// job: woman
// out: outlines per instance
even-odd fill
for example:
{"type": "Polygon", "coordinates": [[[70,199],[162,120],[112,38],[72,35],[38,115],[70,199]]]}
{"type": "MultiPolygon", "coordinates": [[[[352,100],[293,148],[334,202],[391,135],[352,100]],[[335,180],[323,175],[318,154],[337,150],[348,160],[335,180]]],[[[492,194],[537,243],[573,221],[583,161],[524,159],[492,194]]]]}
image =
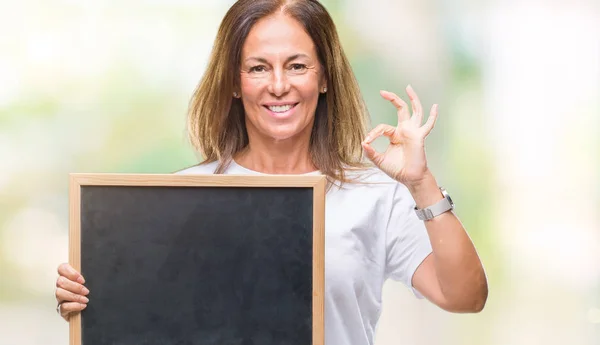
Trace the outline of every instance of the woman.
{"type": "MultiPolygon", "coordinates": [[[[233,5],[222,21],[208,68],[193,97],[190,106],[188,130],[195,147],[206,159],[202,164],[178,172],[184,174],[234,173],[239,174],[325,174],[331,183],[327,194],[326,221],[326,266],[325,319],[327,344],[372,344],[381,308],[382,287],[387,278],[401,281],[421,297],[450,312],[480,312],[487,300],[487,283],[484,271],[475,249],[460,221],[452,212],[452,205],[442,192],[427,165],[424,146],[425,139],[434,126],[438,113],[437,106],[432,107],[428,118],[423,125],[423,107],[411,86],[406,89],[411,103],[412,115],[406,102],[392,92],[381,91],[381,96],[397,108],[398,126],[379,125],[365,136],[367,113],[349,64],[342,50],[333,22],[323,6],[314,0],[240,0],[233,5]],[[370,143],[381,135],[389,137],[390,143],[384,153],[375,152],[370,143]],[[372,162],[365,164],[363,154],[372,162]]],[[[59,265],[56,295],[61,316],[67,320],[71,315],[84,309],[88,301],[83,277],[67,264],[59,265]]]]}

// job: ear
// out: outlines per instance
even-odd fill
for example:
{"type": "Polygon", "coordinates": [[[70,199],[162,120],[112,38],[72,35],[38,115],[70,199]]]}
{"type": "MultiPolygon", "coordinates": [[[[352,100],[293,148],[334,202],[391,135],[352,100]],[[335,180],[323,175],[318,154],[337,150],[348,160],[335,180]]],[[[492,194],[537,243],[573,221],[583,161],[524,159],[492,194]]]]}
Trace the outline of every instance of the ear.
{"type": "Polygon", "coordinates": [[[327,91],[327,82],[324,76],[319,84],[319,92],[322,93],[326,93],[327,91]]]}
{"type": "Polygon", "coordinates": [[[320,67],[318,72],[319,74],[319,93],[326,93],[327,89],[328,89],[327,84],[327,74],[324,66],[322,65],[324,64],[319,64],[319,68],[320,67]]]}
{"type": "Polygon", "coordinates": [[[234,80],[232,87],[232,94],[233,98],[241,99],[241,88],[240,81],[238,80],[234,80]]]}

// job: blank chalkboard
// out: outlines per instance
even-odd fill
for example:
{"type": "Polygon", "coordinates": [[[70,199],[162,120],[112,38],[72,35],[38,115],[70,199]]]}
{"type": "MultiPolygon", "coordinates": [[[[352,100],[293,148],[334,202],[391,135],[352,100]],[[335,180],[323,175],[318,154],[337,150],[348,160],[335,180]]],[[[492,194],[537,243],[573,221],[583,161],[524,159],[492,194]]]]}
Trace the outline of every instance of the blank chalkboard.
{"type": "Polygon", "coordinates": [[[70,345],[324,345],[324,215],[326,178],[322,176],[166,175],[132,174],[70,174],[70,264],[84,275],[90,292],[88,308],[70,319],[70,345]]]}

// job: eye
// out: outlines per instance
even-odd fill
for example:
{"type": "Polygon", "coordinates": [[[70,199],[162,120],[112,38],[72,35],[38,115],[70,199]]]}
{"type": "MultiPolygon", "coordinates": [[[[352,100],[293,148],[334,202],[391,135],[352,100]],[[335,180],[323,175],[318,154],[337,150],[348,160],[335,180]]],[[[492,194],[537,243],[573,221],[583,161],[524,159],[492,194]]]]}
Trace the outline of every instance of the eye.
{"type": "Polygon", "coordinates": [[[306,65],[298,63],[297,63],[290,65],[290,69],[297,72],[304,71],[307,67],[306,65]]]}
{"type": "Polygon", "coordinates": [[[254,66],[250,68],[250,72],[258,72],[258,73],[266,71],[266,70],[265,66],[261,65],[257,65],[259,66],[254,66]]]}

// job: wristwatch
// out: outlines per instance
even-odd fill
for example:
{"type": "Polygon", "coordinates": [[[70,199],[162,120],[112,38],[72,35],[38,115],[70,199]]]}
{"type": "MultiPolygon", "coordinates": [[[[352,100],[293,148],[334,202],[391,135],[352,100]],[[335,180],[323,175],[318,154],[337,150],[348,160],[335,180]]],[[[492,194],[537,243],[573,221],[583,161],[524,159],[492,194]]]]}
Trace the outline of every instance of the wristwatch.
{"type": "Polygon", "coordinates": [[[450,210],[454,209],[454,204],[452,200],[447,192],[444,188],[440,187],[440,191],[444,197],[443,199],[431,206],[421,209],[414,208],[417,215],[420,220],[429,220],[441,214],[450,210]]]}

